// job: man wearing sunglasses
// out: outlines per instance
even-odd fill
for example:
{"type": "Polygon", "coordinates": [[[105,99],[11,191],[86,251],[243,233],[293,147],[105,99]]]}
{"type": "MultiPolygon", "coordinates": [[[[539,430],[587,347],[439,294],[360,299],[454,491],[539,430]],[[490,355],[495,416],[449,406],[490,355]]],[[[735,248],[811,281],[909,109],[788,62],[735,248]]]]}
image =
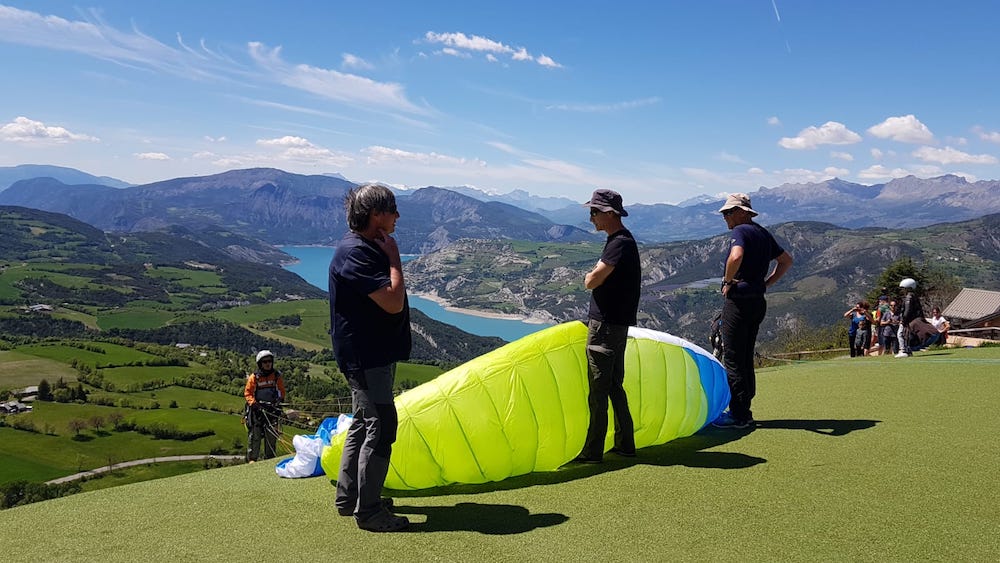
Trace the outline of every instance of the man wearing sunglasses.
{"type": "Polygon", "coordinates": [[[598,189],[584,205],[590,208],[590,220],[597,230],[607,233],[607,240],[600,259],[592,270],[585,277],[585,287],[592,291],[589,313],[587,346],[590,423],[583,449],[576,461],[584,463],[602,463],[608,424],[608,402],[610,398],[614,417],[614,445],[610,452],[627,457],[635,457],[634,426],[623,385],[628,326],[636,325],[641,283],[641,269],[636,241],[622,223],[622,217],[629,215],[623,208],[621,195],[609,189],[598,189]]]}
{"type": "Polygon", "coordinates": [[[754,426],[751,403],[755,393],[754,350],[760,325],[766,313],[765,291],[785,274],[792,265],[793,259],[775,240],[771,233],[752,220],[758,213],[752,209],[750,197],[742,192],[729,195],[720,211],[732,233],[729,253],[726,262],[721,291],[725,299],[722,312],[723,361],[731,393],[729,410],[712,423],[715,427],[744,429],[754,426]],[[771,261],[777,261],[774,269],[768,272],[771,261]]]}
{"type": "Polygon", "coordinates": [[[329,270],[329,283],[332,343],[337,362],[351,389],[353,421],[347,432],[337,482],[336,504],[339,515],[353,515],[360,529],[378,532],[397,532],[408,527],[408,518],[391,513],[392,500],[380,496],[389,467],[392,445],[395,441],[398,423],[393,394],[393,386],[396,362],[408,359],[412,344],[408,302],[398,246],[393,236],[399,215],[394,194],[384,186],[370,184],[351,189],[344,202],[349,229],[337,246],[329,270]]]}

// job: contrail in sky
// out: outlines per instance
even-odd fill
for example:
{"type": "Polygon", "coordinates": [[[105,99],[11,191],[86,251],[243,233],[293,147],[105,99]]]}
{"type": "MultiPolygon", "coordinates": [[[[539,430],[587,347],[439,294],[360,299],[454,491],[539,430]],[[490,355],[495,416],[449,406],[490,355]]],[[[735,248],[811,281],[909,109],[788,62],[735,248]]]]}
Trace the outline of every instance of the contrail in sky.
{"type": "MultiPolygon", "coordinates": [[[[780,14],[775,0],[771,0],[777,21],[780,27],[781,19],[780,14]]],[[[791,53],[791,48],[788,42],[787,37],[785,40],[786,49],[789,54],[791,53]]]]}

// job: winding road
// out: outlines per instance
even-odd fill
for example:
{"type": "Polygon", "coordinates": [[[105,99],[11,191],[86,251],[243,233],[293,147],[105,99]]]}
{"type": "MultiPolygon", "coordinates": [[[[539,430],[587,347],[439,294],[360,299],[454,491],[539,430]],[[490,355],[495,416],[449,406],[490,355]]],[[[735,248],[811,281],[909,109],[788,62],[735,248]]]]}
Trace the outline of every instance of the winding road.
{"type": "Polygon", "coordinates": [[[60,484],[69,482],[88,477],[94,476],[121,468],[162,462],[179,461],[198,461],[206,459],[225,460],[227,461],[245,459],[244,455],[182,455],[178,456],[171,456],[151,458],[116,463],[52,480],[46,482],[46,484],[60,484]]]}

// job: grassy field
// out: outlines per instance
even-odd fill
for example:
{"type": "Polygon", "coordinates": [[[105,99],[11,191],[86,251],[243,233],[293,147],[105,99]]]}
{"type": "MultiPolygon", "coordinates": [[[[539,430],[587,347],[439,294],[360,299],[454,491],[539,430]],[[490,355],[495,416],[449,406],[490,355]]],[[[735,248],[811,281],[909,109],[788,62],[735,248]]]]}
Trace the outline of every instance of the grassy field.
{"type": "Polygon", "coordinates": [[[0,380],[0,387],[19,388],[37,385],[41,379],[46,379],[50,382],[54,382],[61,378],[68,382],[76,380],[77,372],[68,365],[62,362],[16,351],[0,351],[0,364],[5,374],[0,380]]]}
{"type": "Polygon", "coordinates": [[[43,481],[102,466],[112,462],[177,455],[202,454],[218,449],[231,452],[236,441],[246,444],[246,433],[239,416],[187,408],[163,408],[151,410],[137,410],[86,404],[35,403],[35,410],[26,416],[32,419],[40,433],[31,433],[7,427],[0,428],[0,457],[4,462],[0,467],[0,484],[24,478],[31,474],[31,481],[43,481]],[[76,435],[68,426],[73,419],[89,420],[96,415],[106,420],[115,411],[137,424],[147,426],[158,422],[176,426],[180,431],[195,432],[213,430],[215,434],[190,441],[156,439],[136,432],[112,432],[110,423],[100,430],[88,428],[76,435]],[[54,435],[44,434],[47,427],[54,435]]]}
{"type": "Polygon", "coordinates": [[[246,561],[248,528],[234,524],[250,502],[273,511],[267,541],[256,545],[250,559],[271,560],[282,557],[417,561],[747,560],[752,561],[996,561],[1000,555],[997,508],[1000,497],[995,439],[1000,426],[1000,349],[934,350],[904,360],[887,357],[825,360],[761,370],[754,410],[759,426],[748,432],[706,429],[692,437],[641,450],[634,460],[609,455],[601,466],[569,465],[556,472],[527,475],[492,484],[395,493],[398,512],[412,518],[411,533],[378,535],[357,530],[351,519],[336,516],[333,489],[328,479],[282,480],[274,475],[272,462],[218,469],[90,492],[0,512],[0,540],[12,547],[4,556],[11,561],[205,560],[246,561]]]}
{"type": "Polygon", "coordinates": [[[398,364],[395,378],[398,383],[407,380],[414,381],[418,384],[422,384],[435,378],[444,371],[436,366],[416,364],[401,363],[398,364]]]}
{"type": "Polygon", "coordinates": [[[298,315],[301,319],[301,325],[294,327],[275,327],[270,330],[255,330],[255,332],[306,348],[317,350],[330,347],[329,322],[329,306],[326,301],[313,299],[247,306],[222,310],[209,314],[212,316],[246,326],[253,326],[258,323],[285,316],[298,315]]]}
{"type": "Polygon", "coordinates": [[[80,363],[95,367],[114,364],[119,365],[156,359],[156,356],[131,348],[115,344],[100,342],[87,342],[85,346],[98,348],[104,351],[102,353],[62,343],[55,342],[41,344],[21,346],[18,350],[22,353],[66,363],[75,360],[80,363]]]}
{"type": "Polygon", "coordinates": [[[163,327],[177,315],[173,313],[152,309],[145,309],[138,307],[131,308],[119,311],[112,311],[100,315],[97,319],[97,325],[102,331],[114,328],[139,329],[150,329],[163,327]]]}

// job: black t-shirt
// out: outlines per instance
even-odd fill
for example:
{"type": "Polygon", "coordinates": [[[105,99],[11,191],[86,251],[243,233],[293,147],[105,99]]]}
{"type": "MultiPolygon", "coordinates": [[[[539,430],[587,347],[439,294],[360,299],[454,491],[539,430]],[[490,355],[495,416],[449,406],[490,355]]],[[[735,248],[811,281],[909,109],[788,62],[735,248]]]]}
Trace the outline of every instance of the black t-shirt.
{"type": "Polygon", "coordinates": [[[600,259],[604,264],[615,267],[602,284],[593,290],[588,317],[613,324],[633,326],[637,324],[637,314],[641,285],[641,270],[637,244],[631,233],[626,229],[622,229],[608,237],[600,259]]]}
{"type": "Polygon", "coordinates": [[[375,368],[408,359],[412,345],[408,299],[404,296],[403,311],[395,314],[388,313],[369,297],[372,292],[391,284],[388,256],[374,243],[349,230],[338,244],[329,268],[329,284],[332,340],[335,355],[341,371],[375,368]]]}
{"type": "Polygon", "coordinates": [[[766,291],[765,279],[767,275],[770,262],[782,254],[784,250],[767,229],[753,222],[738,225],[732,229],[731,247],[736,246],[742,247],[744,252],[743,259],[734,279],[739,280],[737,284],[728,289],[727,298],[756,297],[763,296],[766,291]]]}

